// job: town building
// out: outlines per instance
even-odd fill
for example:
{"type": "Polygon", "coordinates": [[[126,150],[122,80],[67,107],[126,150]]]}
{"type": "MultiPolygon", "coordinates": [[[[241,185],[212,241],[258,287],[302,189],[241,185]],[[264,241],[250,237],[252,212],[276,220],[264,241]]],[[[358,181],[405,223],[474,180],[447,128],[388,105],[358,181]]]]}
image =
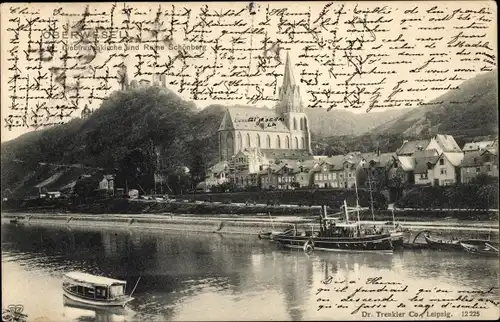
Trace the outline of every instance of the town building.
{"type": "Polygon", "coordinates": [[[335,155],[322,160],[322,162],[316,168],[312,170],[313,174],[313,182],[316,187],[321,188],[340,188],[344,186],[344,155],[335,155]]]}
{"type": "Polygon", "coordinates": [[[378,151],[375,153],[364,153],[361,155],[362,159],[360,162],[361,170],[359,177],[358,185],[373,189],[381,189],[387,185],[391,173],[390,171],[395,165],[397,168],[397,163],[394,153],[381,153],[378,151]]]}
{"type": "Polygon", "coordinates": [[[469,183],[477,177],[481,175],[485,175],[493,177],[499,177],[498,164],[498,154],[495,149],[486,149],[484,150],[475,150],[466,152],[460,166],[461,182],[464,183],[469,183]]]}
{"type": "Polygon", "coordinates": [[[467,152],[484,150],[489,147],[494,145],[495,141],[478,141],[480,142],[475,142],[465,143],[462,149],[463,152],[467,152]]]}
{"type": "Polygon", "coordinates": [[[429,144],[431,140],[429,139],[425,139],[421,140],[404,140],[402,146],[396,151],[396,155],[401,156],[413,156],[413,154],[417,151],[422,151],[426,149],[429,144]]]}
{"type": "Polygon", "coordinates": [[[214,165],[208,169],[207,174],[205,178],[205,186],[206,190],[210,190],[212,187],[221,185],[229,181],[229,166],[227,161],[223,161],[214,165]]]}

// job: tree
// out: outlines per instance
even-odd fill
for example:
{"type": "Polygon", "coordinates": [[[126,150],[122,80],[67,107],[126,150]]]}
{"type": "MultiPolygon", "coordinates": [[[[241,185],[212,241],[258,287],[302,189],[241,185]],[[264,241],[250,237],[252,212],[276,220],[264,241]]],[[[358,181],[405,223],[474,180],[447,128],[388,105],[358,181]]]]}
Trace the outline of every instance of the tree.
{"type": "Polygon", "coordinates": [[[74,194],[79,198],[84,199],[90,197],[97,188],[98,183],[97,182],[94,178],[90,177],[84,177],[86,178],[81,178],[77,180],[73,189],[74,194]]]}
{"type": "Polygon", "coordinates": [[[117,175],[116,182],[120,185],[141,190],[141,188],[146,190],[150,189],[153,183],[153,174],[154,166],[150,157],[142,149],[138,148],[133,150],[129,153],[121,160],[117,175]]]}

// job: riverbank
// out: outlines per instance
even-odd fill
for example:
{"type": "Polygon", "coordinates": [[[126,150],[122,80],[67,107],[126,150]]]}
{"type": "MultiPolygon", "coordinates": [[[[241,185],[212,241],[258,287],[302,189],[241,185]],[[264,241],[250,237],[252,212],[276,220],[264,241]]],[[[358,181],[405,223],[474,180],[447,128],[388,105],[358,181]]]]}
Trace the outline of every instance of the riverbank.
{"type": "MultiPolygon", "coordinates": [[[[127,229],[164,230],[208,233],[254,235],[263,232],[272,230],[281,231],[296,225],[298,229],[315,230],[319,229],[316,218],[297,216],[284,216],[276,217],[228,215],[218,216],[174,215],[167,215],[143,214],[139,215],[129,214],[103,214],[98,216],[85,214],[14,214],[2,214],[2,224],[7,224],[12,219],[17,218],[17,225],[48,225],[63,226],[68,228],[77,227],[97,227],[111,229],[127,229]]],[[[451,235],[462,238],[498,238],[498,224],[494,222],[466,222],[454,220],[445,220],[436,222],[406,221],[399,221],[404,227],[410,230],[412,236],[423,230],[431,231],[435,235],[446,237],[451,235]]],[[[365,221],[366,224],[372,224],[376,222],[365,221]]]]}
{"type": "MultiPolygon", "coordinates": [[[[48,201],[41,204],[34,201],[28,201],[2,206],[3,213],[40,213],[55,214],[59,213],[72,214],[175,214],[193,214],[213,216],[230,215],[241,215],[254,216],[260,214],[265,216],[269,215],[276,216],[319,216],[321,206],[317,205],[310,206],[288,205],[271,205],[246,203],[239,203],[225,204],[217,202],[191,202],[184,200],[172,202],[160,201],[119,199],[103,199],[78,205],[58,200],[48,201]]],[[[396,220],[431,221],[452,218],[460,220],[487,221],[498,221],[498,211],[455,209],[406,209],[395,211],[396,220]]],[[[391,210],[375,210],[373,214],[365,211],[360,213],[360,220],[372,220],[373,216],[377,220],[390,221],[393,217],[391,210]]],[[[339,212],[338,208],[328,208],[328,214],[339,212]]]]}

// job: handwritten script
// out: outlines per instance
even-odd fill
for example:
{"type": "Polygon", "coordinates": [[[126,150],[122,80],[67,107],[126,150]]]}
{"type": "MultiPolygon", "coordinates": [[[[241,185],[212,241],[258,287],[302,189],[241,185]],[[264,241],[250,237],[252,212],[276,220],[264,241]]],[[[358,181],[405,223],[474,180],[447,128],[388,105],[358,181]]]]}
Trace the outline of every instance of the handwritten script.
{"type": "Polygon", "coordinates": [[[132,83],[137,86],[156,85],[168,87],[184,97],[206,105],[211,102],[242,103],[271,102],[276,100],[283,76],[286,52],[290,55],[295,75],[306,107],[331,109],[336,108],[352,108],[365,109],[427,105],[430,99],[451,90],[456,90],[462,82],[482,72],[492,71],[496,66],[496,19],[494,3],[485,1],[463,2],[335,2],[326,3],[256,2],[245,3],[181,4],[85,3],[2,4],[2,117],[5,128],[46,126],[65,122],[79,114],[86,105],[94,109],[115,90],[129,90],[132,83]]]}
{"type": "Polygon", "coordinates": [[[358,281],[350,281],[330,276],[321,281],[321,287],[316,288],[317,311],[331,310],[333,312],[340,310],[348,312],[350,316],[372,319],[383,319],[387,318],[400,319],[487,319],[498,315],[499,306],[498,287],[491,287],[487,289],[450,289],[446,287],[411,287],[403,282],[398,282],[386,280],[381,277],[373,277],[362,279],[358,281]]]}

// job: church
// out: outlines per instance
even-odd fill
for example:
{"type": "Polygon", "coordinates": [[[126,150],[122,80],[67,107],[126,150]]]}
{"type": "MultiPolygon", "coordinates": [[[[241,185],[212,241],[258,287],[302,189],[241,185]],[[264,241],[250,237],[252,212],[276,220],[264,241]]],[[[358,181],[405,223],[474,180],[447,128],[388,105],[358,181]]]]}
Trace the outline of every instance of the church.
{"type": "Polygon", "coordinates": [[[312,158],[309,121],[305,113],[301,98],[299,86],[295,82],[291,60],[287,52],[282,85],[279,89],[279,99],[274,109],[251,107],[227,107],[218,131],[219,149],[219,161],[228,161],[241,151],[258,150],[268,159],[278,160],[285,159],[294,159],[299,160],[312,158]]]}

